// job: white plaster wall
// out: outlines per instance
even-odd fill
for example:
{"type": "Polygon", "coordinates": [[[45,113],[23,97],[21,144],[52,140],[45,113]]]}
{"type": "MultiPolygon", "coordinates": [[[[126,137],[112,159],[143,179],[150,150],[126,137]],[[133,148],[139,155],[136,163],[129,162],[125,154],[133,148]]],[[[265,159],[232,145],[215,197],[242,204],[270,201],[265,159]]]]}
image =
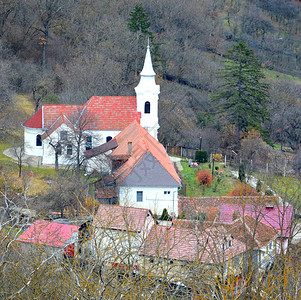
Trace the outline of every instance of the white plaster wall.
{"type": "MultiPolygon", "coordinates": [[[[42,164],[55,164],[55,152],[53,148],[49,143],[51,141],[55,144],[59,139],[61,131],[68,131],[69,141],[73,134],[73,130],[69,128],[66,124],[62,124],[62,125],[43,141],[43,146],[44,150],[43,153],[43,157],[42,164]]],[[[92,147],[94,148],[106,142],[107,135],[113,138],[121,131],[111,131],[91,130],[89,131],[85,131],[85,135],[92,135],[92,147]]],[[[72,163],[72,162],[67,154],[67,143],[62,146],[62,153],[59,157],[59,165],[66,165],[72,163]]],[[[81,152],[83,156],[86,149],[85,147],[85,143],[83,140],[81,152]]],[[[94,162],[94,165],[99,165],[99,160],[94,162]]],[[[109,166],[104,166],[106,170],[109,166]]],[[[75,160],[73,163],[76,163],[75,160]]],[[[92,165],[89,167],[92,168],[92,165]]],[[[75,149],[72,150],[75,151],[75,149]]]]}
{"type": "Polygon", "coordinates": [[[44,131],[42,129],[36,128],[32,128],[24,127],[24,140],[25,154],[29,155],[42,156],[43,156],[43,145],[41,146],[36,146],[36,137],[38,134],[42,135],[44,131]]]}
{"type": "Polygon", "coordinates": [[[174,213],[177,217],[178,213],[178,187],[124,187],[120,186],[119,189],[119,204],[123,206],[130,206],[150,209],[154,213],[161,215],[164,208],[166,208],[171,216],[174,210],[174,213]],[[143,191],[143,202],[136,202],[137,195],[137,191],[143,191]],[[170,191],[170,194],[164,194],[164,191],[170,191]]]}

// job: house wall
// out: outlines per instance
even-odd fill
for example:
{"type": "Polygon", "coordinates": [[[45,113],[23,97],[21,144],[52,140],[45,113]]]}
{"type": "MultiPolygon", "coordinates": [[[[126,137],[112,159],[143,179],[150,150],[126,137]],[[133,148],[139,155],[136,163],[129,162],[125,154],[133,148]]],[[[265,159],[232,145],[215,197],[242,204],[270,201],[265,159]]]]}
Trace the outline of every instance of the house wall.
{"type": "MultiPolygon", "coordinates": [[[[62,124],[59,128],[55,130],[52,134],[43,141],[43,161],[42,159],[43,164],[55,164],[55,152],[53,148],[48,142],[56,143],[59,139],[61,131],[67,131],[69,136],[70,143],[76,145],[73,139],[74,137],[74,131],[65,124],[62,124]]],[[[102,144],[106,142],[106,138],[110,135],[113,139],[120,131],[108,131],[94,130],[84,131],[84,135],[92,135],[92,146],[93,148],[102,144]]],[[[77,163],[70,158],[72,157],[67,155],[67,147],[68,141],[63,143],[62,149],[62,153],[59,157],[58,161],[60,165],[64,165],[77,163]]],[[[83,155],[86,150],[86,144],[84,138],[81,144],[81,155],[83,155]]],[[[74,156],[76,149],[73,145],[73,152],[72,156],[74,156]]],[[[95,160],[95,164],[97,163],[95,160]]]]}
{"type": "Polygon", "coordinates": [[[90,242],[90,247],[92,254],[96,261],[99,261],[107,263],[121,263],[129,265],[137,264],[138,252],[143,241],[143,240],[140,234],[136,232],[128,231],[115,230],[99,228],[95,228],[94,231],[93,236],[90,242]]]}
{"type": "Polygon", "coordinates": [[[164,208],[166,208],[170,215],[174,212],[177,217],[178,213],[178,187],[153,187],[135,186],[129,187],[119,186],[119,204],[123,206],[130,206],[150,209],[154,213],[161,215],[164,208]],[[142,190],[143,194],[143,202],[137,202],[137,192],[142,190]],[[163,192],[170,192],[169,194],[163,192]]]}
{"type": "Polygon", "coordinates": [[[24,142],[25,154],[30,155],[39,156],[43,156],[43,145],[41,146],[36,146],[36,138],[38,134],[42,135],[44,131],[42,129],[36,128],[32,128],[24,127],[24,142]]]}

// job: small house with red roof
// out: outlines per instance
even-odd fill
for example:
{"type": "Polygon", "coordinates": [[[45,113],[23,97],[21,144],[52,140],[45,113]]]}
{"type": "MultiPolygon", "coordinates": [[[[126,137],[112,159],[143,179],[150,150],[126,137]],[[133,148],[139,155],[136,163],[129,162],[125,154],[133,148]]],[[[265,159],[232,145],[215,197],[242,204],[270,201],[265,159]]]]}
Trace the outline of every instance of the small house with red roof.
{"type": "Polygon", "coordinates": [[[150,51],[150,47],[148,45],[143,69],[140,75],[140,81],[138,85],[135,89],[136,97],[118,96],[94,96],[83,105],[44,105],[29,119],[23,124],[24,132],[24,140],[25,154],[29,155],[40,156],[43,164],[54,164],[57,156],[58,164],[67,164],[74,163],[74,156],[79,156],[84,159],[84,151],[91,149],[112,139],[132,122],[137,120],[156,140],[159,127],[158,122],[158,103],[160,88],[155,81],[155,73],[153,69],[150,51]]]}
{"type": "Polygon", "coordinates": [[[20,242],[21,248],[26,251],[29,250],[34,250],[41,249],[44,253],[52,254],[56,257],[60,257],[61,255],[65,255],[70,257],[74,257],[76,251],[78,246],[78,233],[79,227],[77,226],[52,222],[38,220],[24,231],[17,239],[18,242],[20,242]]]}
{"type": "Polygon", "coordinates": [[[99,200],[105,200],[106,194],[111,199],[111,194],[115,186],[116,198],[118,199],[119,205],[137,207],[148,209],[155,213],[160,215],[165,207],[168,210],[169,214],[178,215],[178,190],[181,185],[180,179],[162,144],[161,144],[143,127],[136,121],[134,121],[113,139],[107,143],[86,152],[87,158],[96,158],[106,152],[111,151],[107,156],[111,167],[111,174],[104,178],[104,184],[97,187],[97,193],[99,200]]]}
{"type": "Polygon", "coordinates": [[[131,265],[137,262],[137,255],[143,242],[156,222],[151,211],[147,209],[132,207],[127,207],[116,205],[100,204],[97,212],[93,220],[92,229],[92,238],[90,242],[93,257],[97,260],[99,259],[113,265],[121,264],[124,265],[131,265]]]}
{"type": "Polygon", "coordinates": [[[248,263],[252,263],[252,268],[262,272],[271,265],[275,259],[277,246],[276,241],[278,233],[275,229],[261,222],[257,222],[251,217],[247,217],[245,221],[239,218],[228,224],[217,222],[203,222],[195,220],[173,220],[172,226],[155,225],[150,232],[139,252],[140,259],[141,273],[149,274],[158,274],[184,283],[191,281],[194,277],[203,276],[204,283],[209,274],[221,277],[229,275],[233,278],[241,278],[243,271],[248,270],[248,263]]]}

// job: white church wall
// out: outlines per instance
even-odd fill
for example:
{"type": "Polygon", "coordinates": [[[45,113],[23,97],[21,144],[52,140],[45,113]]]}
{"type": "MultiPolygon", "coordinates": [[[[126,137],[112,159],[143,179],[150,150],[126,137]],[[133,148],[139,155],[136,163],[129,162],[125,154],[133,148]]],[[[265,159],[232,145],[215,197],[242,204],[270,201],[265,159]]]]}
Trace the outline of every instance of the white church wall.
{"type": "Polygon", "coordinates": [[[154,213],[161,215],[165,207],[170,215],[174,212],[177,217],[178,213],[178,187],[138,187],[140,186],[133,187],[129,187],[119,186],[119,204],[123,206],[128,206],[144,208],[150,209],[154,213]],[[142,192],[142,202],[137,202],[137,192],[142,192]]]}
{"type": "Polygon", "coordinates": [[[29,155],[42,156],[43,156],[43,146],[37,146],[36,143],[37,135],[41,135],[43,134],[43,130],[38,128],[32,128],[24,127],[24,142],[25,154],[29,155]]]}

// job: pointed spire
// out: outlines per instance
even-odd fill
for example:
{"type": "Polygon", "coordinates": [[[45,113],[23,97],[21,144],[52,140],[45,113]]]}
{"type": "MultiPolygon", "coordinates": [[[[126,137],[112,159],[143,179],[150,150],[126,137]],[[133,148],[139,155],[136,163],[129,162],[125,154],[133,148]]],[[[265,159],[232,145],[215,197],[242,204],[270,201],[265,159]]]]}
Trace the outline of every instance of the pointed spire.
{"type": "Polygon", "coordinates": [[[148,44],[145,59],[143,69],[140,74],[142,76],[154,76],[157,74],[154,71],[151,58],[150,48],[149,41],[149,37],[148,40],[148,44]]]}

